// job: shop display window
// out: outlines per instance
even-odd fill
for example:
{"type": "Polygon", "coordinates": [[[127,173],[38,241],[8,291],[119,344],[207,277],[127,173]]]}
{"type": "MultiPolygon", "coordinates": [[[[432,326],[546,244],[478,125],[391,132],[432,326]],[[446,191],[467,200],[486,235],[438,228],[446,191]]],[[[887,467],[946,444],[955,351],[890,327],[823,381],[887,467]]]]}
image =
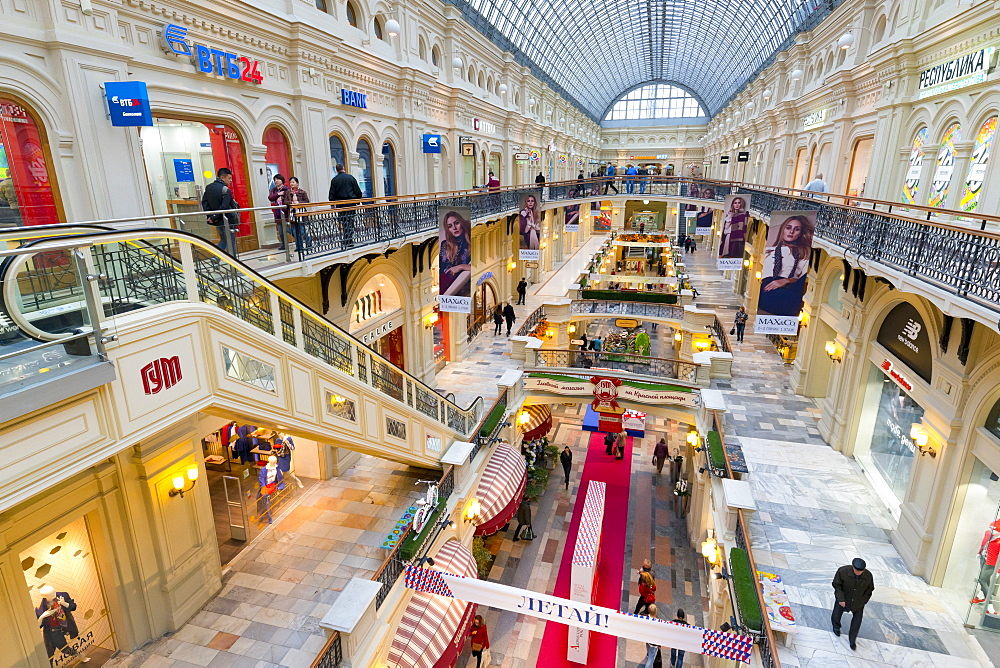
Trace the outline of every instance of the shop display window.
{"type": "Polygon", "coordinates": [[[964,487],[965,497],[943,583],[945,590],[950,593],[959,609],[967,610],[966,625],[1000,632],[1000,578],[997,574],[998,557],[1000,553],[1000,476],[976,458],[969,479],[964,487]]]}
{"type": "Polygon", "coordinates": [[[955,143],[962,141],[962,133],[961,126],[957,123],[953,123],[944,133],[938,153],[935,170],[933,175],[930,192],[928,199],[928,205],[934,207],[942,207],[946,205],[949,191],[954,175],[955,159],[955,143]]]}
{"type": "Polygon", "coordinates": [[[55,189],[46,155],[44,136],[41,126],[30,111],[15,101],[0,97],[0,227],[10,226],[55,224],[60,222],[56,202],[55,189]]]}
{"type": "Polygon", "coordinates": [[[991,145],[997,126],[998,116],[992,116],[980,128],[976,138],[959,208],[964,211],[971,212],[977,208],[979,196],[983,186],[991,152],[991,145]]]}
{"type": "Polygon", "coordinates": [[[331,168],[332,176],[336,176],[336,165],[340,164],[344,165],[346,171],[351,172],[350,167],[346,159],[346,151],[344,143],[339,136],[334,134],[329,136],[329,143],[331,159],[331,168]]]}
{"type": "Polygon", "coordinates": [[[927,143],[929,135],[929,129],[925,127],[917,132],[912,143],[905,178],[902,196],[902,201],[911,204],[916,204],[919,190],[922,164],[924,153],[924,147],[927,143]]]}
{"type": "Polygon", "coordinates": [[[382,145],[383,167],[383,174],[384,196],[392,196],[396,194],[396,158],[393,146],[390,142],[386,141],[382,145]]]}
{"type": "Polygon", "coordinates": [[[356,176],[361,190],[364,197],[373,197],[372,162],[372,151],[371,146],[366,139],[360,139],[357,145],[358,161],[359,172],[356,176]]]}
{"type": "Polygon", "coordinates": [[[848,183],[848,189],[847,194],[858,197],[865,197],[866,184],[872,153],[874,141],[874,137],[869,137],[860,139],[856,142],[853,153],[848,183]]]}
{"type": "MultiPolygon", "coordinates": [[[[214,181],[218,168],[227,167],[233,172],[232,193],[240,207],[252,207],[242,139],[232,128],[223,124],[156,118],[154,126],[141,128],[142,150],[155,214],[183,213],[202,210],[201,199],[205,186],[214,181]]],[[[184,216],[179,224],[178,219],[172,219],[170,225],[176,228],[183,226],[185,230],[214,241],[218,231],[207,223],[204,216],[184,216]]],[[[237,237],[248,237],[252,235],[250,212],[243,212],[237,237]]]]}
{"type": "Polygon", "coordinates": [[[294,175],[291,170],[289,145],[286,137],[280,129],[272,126],[263,133],[263,143],[265,147],[265,161],[267,167],[265,171],[265,185],[268,190],[273,184],[273,178],[277,173],[282,175],[287,179],[294,175]]]}
{"type": "Polygon", "coordinates": [[[88,667],[104,665],[115,652],[117,645],[86,520],[82,517],[35,544],[19,555],[22,570],[39,625],[39,631],[52,667],[72,666],[85,662],[88,667]]]}

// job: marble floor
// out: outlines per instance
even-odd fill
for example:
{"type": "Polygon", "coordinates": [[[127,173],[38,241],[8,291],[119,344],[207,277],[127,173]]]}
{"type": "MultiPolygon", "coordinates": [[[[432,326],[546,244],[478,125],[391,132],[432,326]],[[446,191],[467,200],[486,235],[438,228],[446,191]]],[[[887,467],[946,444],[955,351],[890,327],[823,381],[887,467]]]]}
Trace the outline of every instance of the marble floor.
{"type": "MultiPolygon", "coordinates": [[[[782,575],[799,626],[788,647],[779,647],[780,661],[785,668],[896,667],[978,667],[995,665],[974,636],[963,627],[959,612],[950,608],[941,590],[910,574],[887,535],[894,523],[856,461],[826,446],[815,425],[821,413],[811,399],[795,396],[790,389],[789,370],[765,336],[747,334],[743,343],[734,342],[733,380],[712,384],[724,392],[728,407],[725,420],[727,439],[742,445],[758,507],[749,523],[757,566],[782,575]],[[866,611],[856,651],[850,650],[846,633],[838,638],[831,631],[830,612],[834,601],[831,582],[835,570],[858,555],[866,560],[877,585],[866,611]]],[[[700,293],[699,304],[716,308],[725,324],[730,324],[737,304],[730,282],[719,275],[707,250],[686,255],[687,266],[700,293]]]]}

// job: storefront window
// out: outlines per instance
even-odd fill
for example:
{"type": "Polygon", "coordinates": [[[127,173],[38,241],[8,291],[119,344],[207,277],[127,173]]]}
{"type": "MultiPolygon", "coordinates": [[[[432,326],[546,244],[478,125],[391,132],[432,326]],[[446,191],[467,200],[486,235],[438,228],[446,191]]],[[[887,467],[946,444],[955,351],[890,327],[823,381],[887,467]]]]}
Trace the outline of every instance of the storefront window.
{"type": "Polygon", "coordinates": [[[382,145],[383,167],[384,196],[392,196],[396,194],[396,165],[394,148],[390,142],[386,141],[382,145]]]}
{"type": "Polygon", "coordinates": [[[271,188],[273,176],[280,173],[287,179],[295,174],[291,172],[289,143],[284,133],[276,127],[270,127],[264,132],[263,141],[265,148],[265,160],[267,167],[265,171],[267,188],[271,188]]]}
{"type": "Polygon", "coordinates": [[[52,667],[74,665],[82,660],[90,665],[102,665],[115,653],[117,647],[86,520],[82,517],[19,554],[22,570],[39,625],[39,631],[52,667]]]}
{"type": "Polygon", "coordinates": [[[970,212],[975,210],[978,204],[978,198],[983,185],[990,156],[992,142],[997,126],[998,116],[993,116],[982,125],[976,137],[968,173],[965,183],[959,209],[970,212]]]}
{"type": "MultiPolygon", "coordinates": [[[[205,186],[215,180],[217,171],[224,166],[233,172],[232,194],[241,207],[252,207],[245,161],[245,150],[240,136],[229,126],[222,124],[160,118],[156,118],[154,126],[141,128],[142,149],[152,200],[153,211],[157,214],[183,213],[202,210],[201,199],[205,186]]],[[[187,216],[182,219],[184,229],[207,239],[215,240],[218,231],[208,224],[203,216],[187,216]]],[[[244,211],[237,236],[253,239],[250,214],[244,211]]],[[[171,219],[171,226],[179,228],[178,219],[171,219]]],[[[241,242],[241,249],[247,245],[241,242]]]]}
{"type": "Polygon", "coordinates": [[[929,129],[925,127],[918,131],[914,138],[911,148],[902,196],[902,201],[910,204],[916,204],[919,186],[922,163],[924,152],[923,148],[927,141],[929,134],[929,129]]]}
{"type": "Polygon", "coordinates": [[[945,590],[952,598],[956,608],[967,611],[966,624],[972,627],[1000,631],[1000,580],[997,575],[997,565],[1000,554],[1000,476],[978,459],[974,459],[972,471],[964,488],[965,496],[943,583],[945,590]]]}
{"type": "Polygon", "coordinates": [[[871,158],[874,139],[871,137],[859,139],[855,144],[849,176],[847,194],[852,196],[861,197],[865,196],[866,182],[871,158]]]}
{"type": "Polygon", "coordinates": [[[36,225],[55,224],[60,222],[55,199],[55,188],[50,173],[45,147],[44,134],[34,115],[23,106],[12,100],[0,97],[0,225],[36,225]]]}
{"type": "Polygon", "coordinates": [[[795,188],[803,188],[807,182],[807,148],[801,148],[797,152],[792,187],[795,188]]]}
{"type": "Polygon", "coordinates": [[[928,200],[928,205],[934,207],[942,207],[946,205],[951,183],[954,175],[955,153],[955,143],[961,141],[962,137],[961,126],[957,123],[953,123],[946,131],[942,138],[928,200]]]}
{"type": "MultiPolygon", "coordinates": [[[[924,411],[901,387],[894,382],[878,366],[871,364],[866,402],[869,406],[875,401],[874,421],[869,423],[870,437],[867,443],[859,442],[856,455],[871,477],[877,488],[888,489],[895,498],[897,504],[903,502],[915,457],[915,446],[909,435],[913,424],[921,423],[924,411]]],[[[859,441],[863,441],[864,435],[859,431],[859,441]]],[[[872,419],[870,412],[866,418],[872,419]]]]}
{"type": "Polygon", "coordinates": [[[346,160],[346,151],[344,143],[339,136],[334,134],[329,136],[329,141],[331,160],[331,165],[332,175],[336,176],[336,164],[344,165],[346,171],[350,171],[348,162],[346,160]]]}
{"type": "Polygon", "coordinates": [[[371,146],[366,139],[360,139],[357,145],[358,161],[359,173],[356,175],[359,185],[364,197],[373,197],[372,164],[372,151],[371,146]]]}

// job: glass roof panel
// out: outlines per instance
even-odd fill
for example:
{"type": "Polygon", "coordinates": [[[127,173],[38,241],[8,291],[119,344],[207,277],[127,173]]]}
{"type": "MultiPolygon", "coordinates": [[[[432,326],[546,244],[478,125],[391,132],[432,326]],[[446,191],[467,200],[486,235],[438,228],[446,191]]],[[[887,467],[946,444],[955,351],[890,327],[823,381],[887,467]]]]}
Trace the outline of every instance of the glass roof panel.
{"type": "Polygon", "coordinates": [[[693,93],[709,114],[715,114],[801,30],[810,30],[842,0],[698,0],[594,0],[585,3],[577,0],[445,0],[459,8],[478,29],[504,49],[519,51],[524,63],[594,120],[602,119],[622,93],[647,83],[674,82],[693,93]]]}

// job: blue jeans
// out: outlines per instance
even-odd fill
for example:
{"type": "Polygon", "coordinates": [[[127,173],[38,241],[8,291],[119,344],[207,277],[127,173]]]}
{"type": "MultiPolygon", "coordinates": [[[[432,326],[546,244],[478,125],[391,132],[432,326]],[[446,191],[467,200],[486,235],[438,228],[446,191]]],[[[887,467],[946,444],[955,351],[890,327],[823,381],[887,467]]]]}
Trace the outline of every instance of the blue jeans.
{"type": "Polygon", "coordinates": [[[652,668],[658,651],[659,650],[659,646],[647,643],[647,653],[645,665],[645,668],[652,668]]]}
{"type": "Polygon", "coordinates": [[[640,194],[644,194],[646,192],[647,184],[646,180],[641,180],[639,184],[640,190],[640,194]]]}
{"type": "Polygon", "coordinates": [[[626,193],[629,194],[633,194],[634,190],[635,183],[633,180],[629,179],[627,180],[626,181],[626,193]]]}
{"type": "Polygon", "coordinates": [[[682,650],[673,649],[672,647],[671,651],[670,664],[673,668],[682,668],[683,664],[684,656],[685,652],[682,650]]]}
{"type": "Polygon", "coordinates": [[[292,223],[291,225],[296,244],[296,250],[307,250],[311,245],[311,239],[307,228],[304,223],[292,223]]]}

